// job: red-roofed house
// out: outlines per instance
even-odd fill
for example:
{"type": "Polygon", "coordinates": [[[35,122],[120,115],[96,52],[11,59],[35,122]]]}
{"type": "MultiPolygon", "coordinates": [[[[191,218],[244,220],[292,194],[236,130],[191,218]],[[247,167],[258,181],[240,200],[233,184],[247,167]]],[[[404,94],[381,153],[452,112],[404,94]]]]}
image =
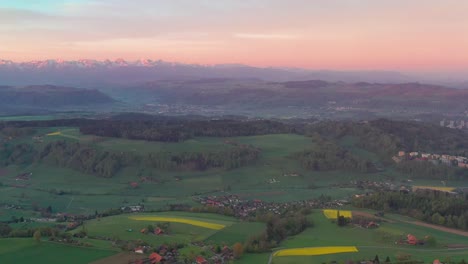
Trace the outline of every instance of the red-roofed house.
{"type": "Polygon", "coordinates": [[[207,264],[208,262],[206,259],[201,256],[198,256],[196,259],[196,263],[199,264],[207,264]]]}
{"type": "Polygon", "coordinates": [[[408,244],[415,245],[419,242],[418,241],[417,238],[413,235],[412,234],[408,234],[407,236],[407,240],[408,244]]]}
{"type": "Polygon", "coordinates": [[[149,257],[152,264],[158,263],[162,263],[161,262],[163,259],[163,257],[157,253],[155,252],[153,252],[149,257]]]}
{"type": "Polygon", "coordinates": [[[165,233],[164,232],[162,229],[158,228],[153,232],[157,235],[161,235],[165,233]]]}
{"type": "Polygon", "coordinates": [[[433,264],[442,264],[439,259],[435,259],[433,262],[433,264]]]}

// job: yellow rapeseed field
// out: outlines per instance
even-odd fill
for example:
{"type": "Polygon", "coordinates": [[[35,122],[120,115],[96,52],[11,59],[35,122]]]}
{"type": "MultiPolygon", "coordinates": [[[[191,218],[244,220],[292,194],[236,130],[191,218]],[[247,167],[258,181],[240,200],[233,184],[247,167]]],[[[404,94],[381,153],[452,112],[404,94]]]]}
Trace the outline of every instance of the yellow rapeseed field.
{"type": "MultiPolygon", "coordinates": [[[[325,216],[329,219],[337,219],[337,212],[338,210],[332,209],[324,209],[323,212],[325,216]]],[[[352,212],[348,210],[339,210],[339,211],[340,216],[343,216],[347,218],[352,218],[352,212]]]]}
{"type": "Polygon", "coordinates": [[[188,224],[190,225],[202,227],[215,230],[220,230],[226,227],[225,226],[225,225],[207,222],[201,221],[182,218],[170,217],[148,216],[138,216],[134,217],[129,217],[129,219],[140,221],[147,221],[166,222],[170,222],[188,224]]]}
{"type": "Polygon", "coordinates": [[[427,186],[413,186],[413,191],[416,191],[418,189],[425,189],[436,190],[440,191],[449,192],[455,190],[455,188],[451,187],[443,187],[427,186]]]}
{"type": "Polygon", "coordinates": [[[277,257],[288,256],[308,256],[321,255],[341,253],[356,252],[358,252],[358,249],[354,246],[339,246],[337,247],[317,247],[301,248],[287,249],[276,251],[273,256],[277,257]]]}
{"type": "Polygon", "coordinates": [[[53,132],[46,135],[48,136],[52,136],[61,135],[61,132],[59,131],[55,132],[53,132]]]}

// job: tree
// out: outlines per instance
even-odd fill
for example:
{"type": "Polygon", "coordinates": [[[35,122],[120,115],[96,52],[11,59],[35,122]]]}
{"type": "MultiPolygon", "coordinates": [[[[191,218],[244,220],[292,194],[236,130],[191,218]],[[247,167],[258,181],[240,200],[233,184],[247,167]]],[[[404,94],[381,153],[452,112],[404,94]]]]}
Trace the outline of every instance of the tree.
{"type": "Polygon", "coordinates": [[[340,226],[344,226],[348,223],[347,218],[343,217],[345,216],[340,215],[337,220],[337,225],[340,226]]]}
{"type": "Polygon", "coordinates": [[[243,255],[244,249],[243,245],[241,243],[237,242],[238,243],[234,244],[233,249],[233,253],[235,258],[237,259],[241,257],[243,255]]]}
{"type": "Polygon", "coordinates": [[[390,256],[387,256],[385,262],[386,263],[390,263],[391,261],[389,257],[390,256]]]}
{"type": "Polygon", "coordinates": [[[40,230],[36,230],[33,234],[33,236],[34,240],[38,243],[40,243],[41,239],[41,234],[40,230]]]}
{"type": "Polygon", "coordinates": [[[380,264],[380,261],[378,255],[376,255],[373,262],[375,264],[380,264]]]}
{"type": "Polygon", "coordinates": [[[152,225],[148,225],[147,230],[149,233],[154,233],[154,227],[152,225]]]}
{"type": "Polygon", "coordinates": [[[0,223],[0,237],[5,237],[9,235],[12,230],[12,229],[8,224],[0,223]]]}

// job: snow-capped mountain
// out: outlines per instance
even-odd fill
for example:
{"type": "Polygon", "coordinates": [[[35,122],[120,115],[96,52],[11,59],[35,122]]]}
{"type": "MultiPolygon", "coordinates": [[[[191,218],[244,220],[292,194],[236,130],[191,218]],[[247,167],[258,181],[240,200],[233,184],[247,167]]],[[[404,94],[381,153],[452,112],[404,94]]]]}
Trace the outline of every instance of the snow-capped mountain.
{"type": "Polygon", "coordinates": [[[106,85],[125,85],[160,80],[189,80],[211,78],[249,79],[260,79],[270,81],[294,81],[316,79],[331,81],[354,81],[403,82],[408,81],[408,77],[397,72],[373,71],[351,72],[329,71],[315,71],[300,69],[272,68],[261,68],[238,64],[206,65],[176,63],[159,60],[144,59],[129,61],[123,59],[109,60],[95,60],[91,59],[73,60],[42,60],[23,62],[16,62],[0,59],[0,84],[11,85],[49,84],[85,87],[96,87],[106,85]]]}

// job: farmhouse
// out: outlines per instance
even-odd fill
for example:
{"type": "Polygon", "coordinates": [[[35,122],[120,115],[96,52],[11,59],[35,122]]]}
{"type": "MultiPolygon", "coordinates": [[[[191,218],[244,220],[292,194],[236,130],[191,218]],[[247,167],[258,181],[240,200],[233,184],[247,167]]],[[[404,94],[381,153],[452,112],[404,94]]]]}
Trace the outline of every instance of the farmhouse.
{"type": "Polygon", "coordinates": [[[413,234],[408,234],[407,237],[407,243],[411,245],[415,245],[419,242],[418,241],[416,237],[417,236],[411,235],[413,234]]]}
{"type": "Polygon", "coordinates": [[[149,257],[150,260],[152,264],[159,263],[160,263],[165,260],[164,259],[162,256],[155,252],[153,252],[149,257]]]}
{"type": "Polygon", "coordinates": [[[197,256],[196,261],[197,264],[208,264],[208,262],[205,258],[201,256],[197,256]]]}
{"type": "Polygon", "coordinates": [[[125,212],[139,212],[144,211],[144,206],[140,205],[131,205],[129,206],[125,206],[121,207],[121,210],[125,212]]]}

